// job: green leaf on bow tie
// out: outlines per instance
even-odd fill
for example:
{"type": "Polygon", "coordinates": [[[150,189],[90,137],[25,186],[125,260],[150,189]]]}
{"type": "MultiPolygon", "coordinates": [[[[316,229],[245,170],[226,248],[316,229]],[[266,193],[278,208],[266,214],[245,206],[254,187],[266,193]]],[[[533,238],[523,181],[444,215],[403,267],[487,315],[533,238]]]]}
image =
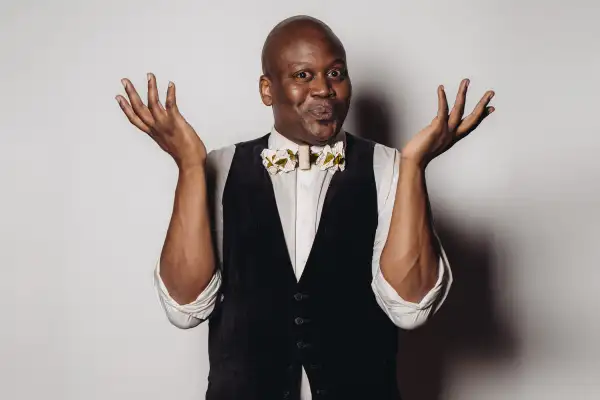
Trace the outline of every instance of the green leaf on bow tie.
{"type": "Polygon", "coordinates": [[[309,160],[310,158],[310,163],[313,164],[315,163],[319,156],[319,153],[317,153],[311,152],[310,155],[309,160]]]}
{"type": "Polygon", "coordinates": [[[335,157],[334,164],[335,165],[339,165],[343,163],[344,161],[343,155],[339,154],[335,157]]]}
{"type": "Polygon", "coordinates": [[[324,162],[323,163],[323,164],[327,164],[328,163],[332,160],[333,160],[335,156],[331,153],[329,153],[325,158],[324,162]]]}
{"type": "Polygon", "coordinates": [[[287,159],[280,159],[275,162],[275,164],[276,164],[280,166],[285,166],[287,162],[287,159]]]}
{"type": "Polygon", "coordinates": [[[290,158],[290,160],[295,161],[297,156],[292,150],[288,149],[287,148],[287,152],[290,158]]]}

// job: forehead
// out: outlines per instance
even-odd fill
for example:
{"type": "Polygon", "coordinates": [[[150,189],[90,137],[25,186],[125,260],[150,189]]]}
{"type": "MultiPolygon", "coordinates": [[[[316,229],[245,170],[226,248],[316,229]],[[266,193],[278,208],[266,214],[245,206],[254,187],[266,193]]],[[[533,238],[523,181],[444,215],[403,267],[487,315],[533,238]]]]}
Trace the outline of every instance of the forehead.
{"type": "Polygon", "coordinates": [[[308,27],[292,32],[282,37],[276,47],[274,54],[275,61],[279,69],[287,70],[294,67],[298,64],[309,65],[316,67],[329,65],[337,60],[345,60],[345,52],[339,40],[334,36],[320,29],[308,27]]]}

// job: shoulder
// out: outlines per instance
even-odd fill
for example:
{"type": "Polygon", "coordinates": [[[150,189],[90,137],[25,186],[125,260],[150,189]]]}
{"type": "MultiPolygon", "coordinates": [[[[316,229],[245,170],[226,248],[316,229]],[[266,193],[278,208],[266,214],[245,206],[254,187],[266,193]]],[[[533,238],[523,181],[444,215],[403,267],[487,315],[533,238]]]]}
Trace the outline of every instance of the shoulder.
{"type": "Polygon", "coordinates": [[[360,137],[346,132],[347,137],[355,143],[353,144],[363,147],[368,147],[372,148],[373,154],[373,166],[376,177],[387,172],[392,172],[394,165],[398,163],[400,153],[397,149],[382,144],[369,139],[360,137]]]}
{"type": "Polygon", "coordinates": [[[206,164],[207,174],[211,180],[216,182],[223,181],[229,173],[236,152],[249,150],[251,151],[257,146],[264,146],[268,138],[268,134],[257,138],[221,147],[208,151],[206,164]]]}
{"type": "Polygon", "coordinates": [[[394,197],[397,182],[399,167],[400,154],[397,149],[377,143],[376,143],[374,148],[373,167],[376,183],[378,195],[378,207],[380,212],[387,203],[389,199],[394,197]]]}
{"type": "Polygon", "coordinates": [[[206,164],[207,166],[207,170],[214,174],[229,169],[232,160],[235,153],[236,145],[234,144],[214,149],[208,152],[206,164]]]}
{"type": "Polygon", "coordinates": [[[392,167],[398,161],[400,153],[397,149],[379,143],[375,143],[374,150],[374,166],[386,167],[392,167]]]}
{"type": "Polygon", "coordinates": [[[213,170],[228,170],[230,166],[236,151],[247,149],[251,149],[256,146],[261,144],[267,140],[268,135],[260,137],[217,148],[208,152],[207,159],[207,166],[213,170]]]}

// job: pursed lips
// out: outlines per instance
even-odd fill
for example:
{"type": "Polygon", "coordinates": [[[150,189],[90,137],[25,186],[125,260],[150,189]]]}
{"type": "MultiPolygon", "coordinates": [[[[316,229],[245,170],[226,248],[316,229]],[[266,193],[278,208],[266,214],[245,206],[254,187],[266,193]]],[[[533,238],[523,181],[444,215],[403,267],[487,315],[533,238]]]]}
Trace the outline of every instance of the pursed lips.
{"type": "Polygon", "coordinates": [[[326,103],[324,104],[318,104],[312,105],[308,108],[308,112],[317,120],[329,120],[333,119],[334,113],[334,107],[330,104],[326,103]]]}

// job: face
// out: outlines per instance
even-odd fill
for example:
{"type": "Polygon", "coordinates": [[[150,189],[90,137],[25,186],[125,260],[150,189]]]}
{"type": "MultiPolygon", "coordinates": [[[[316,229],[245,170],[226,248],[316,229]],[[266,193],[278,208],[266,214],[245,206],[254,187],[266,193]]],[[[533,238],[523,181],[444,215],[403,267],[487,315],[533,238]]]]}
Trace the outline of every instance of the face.
{"type": "Polygon", "coordinates": [[[326,143],[339,132],[348,112],[351,95],[351,84],[347,69],[344,50],[325,34],[314,29],[298,33],[273,53],[271,74],[261,77],[261,94],[264,104],[273,107],[275,126],[278,132],[298,143],[305,143],[313,145],[321,145],[326,143]]]}

